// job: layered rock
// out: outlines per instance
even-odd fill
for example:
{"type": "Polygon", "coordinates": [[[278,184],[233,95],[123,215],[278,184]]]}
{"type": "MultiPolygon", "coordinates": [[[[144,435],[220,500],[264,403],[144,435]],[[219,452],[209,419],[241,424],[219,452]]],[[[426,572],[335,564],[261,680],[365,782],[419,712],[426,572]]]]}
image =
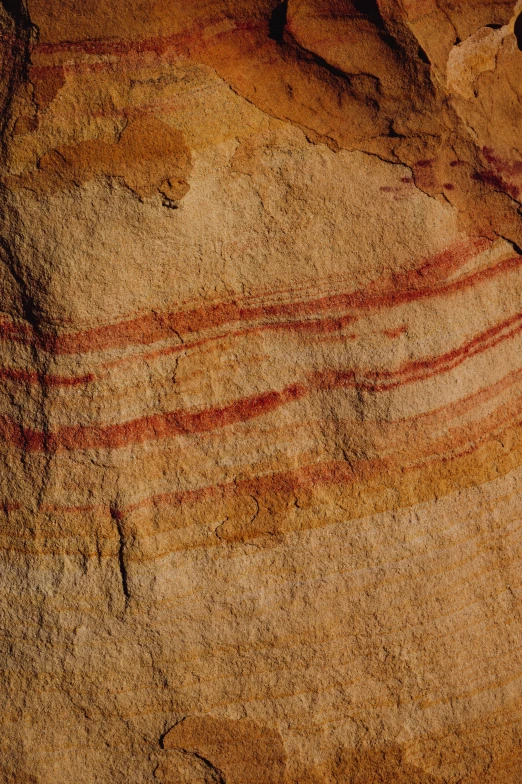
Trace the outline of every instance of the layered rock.
{"type": "Polygon", "coordinates": [[[437,0],[287,0],[202,0],[173,4],[152,0],[28,0],[27,5],[5,0],[0,7],[2,137],[1,228],[1,517],[2,699],[1,781],[14,783],[131,782],[257,784],[517,784],[522,766],[520,709],[522,450],[522,154],[521,3],[437,0]]]}

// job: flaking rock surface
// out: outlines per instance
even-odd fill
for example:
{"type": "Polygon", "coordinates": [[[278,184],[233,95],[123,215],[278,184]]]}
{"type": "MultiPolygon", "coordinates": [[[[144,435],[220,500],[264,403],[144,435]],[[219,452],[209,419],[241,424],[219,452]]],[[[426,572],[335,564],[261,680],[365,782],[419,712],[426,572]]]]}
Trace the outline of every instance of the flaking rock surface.
{"type": "Polygon", "coordinates": [[[0,782],[11,784],[521,784],[522,762],[522,2],[494,0],[75,0],[4,0],[0,5],[0,628],[0,782]]]}

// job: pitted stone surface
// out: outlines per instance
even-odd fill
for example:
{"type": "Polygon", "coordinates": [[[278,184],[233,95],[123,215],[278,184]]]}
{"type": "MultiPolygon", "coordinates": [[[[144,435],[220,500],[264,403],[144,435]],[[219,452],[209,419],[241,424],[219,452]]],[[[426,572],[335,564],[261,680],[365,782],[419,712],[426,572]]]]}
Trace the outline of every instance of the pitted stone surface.
{"type": "Polygon", "coordinates": [[[0,781],[9,784],[384,784],[519,784],[522,766],[521,614],[522,424],[522,3],[431,0],[192,0],[178,4],[155,0],[5,0],[0,5],[0,283],[0,526],[1,700],[0,781]]]}

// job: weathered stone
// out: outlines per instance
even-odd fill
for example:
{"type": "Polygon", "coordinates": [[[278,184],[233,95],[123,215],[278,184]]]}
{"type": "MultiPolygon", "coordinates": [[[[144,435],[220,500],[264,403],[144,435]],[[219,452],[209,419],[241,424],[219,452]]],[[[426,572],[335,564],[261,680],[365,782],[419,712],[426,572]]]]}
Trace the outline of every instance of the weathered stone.
{"type": "Polygon", "coordinates": [[[0,781],[9,784],[375,784],[519,784],[522,768],[521,612],[522,424],[522,3],[485,0],[192,0],[178,4],[155,0],[5,0],[0,4],[1,214],[0,420],[1,702],[0,781]]]}

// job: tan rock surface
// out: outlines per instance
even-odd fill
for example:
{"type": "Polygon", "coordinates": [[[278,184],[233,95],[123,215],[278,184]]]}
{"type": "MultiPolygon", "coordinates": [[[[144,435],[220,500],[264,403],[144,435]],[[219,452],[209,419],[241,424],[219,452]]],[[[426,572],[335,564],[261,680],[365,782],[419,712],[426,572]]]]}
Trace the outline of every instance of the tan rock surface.
{"type": "Polygon", "coordinates": [[[4,0],[0,5],[1,213],[0,438],[1,782],[8,784],[464,784],[519,784],[522,780],[522,490],[522,4],[489,0],[191,0],[181,3],[147,0],[4,0]]]}

